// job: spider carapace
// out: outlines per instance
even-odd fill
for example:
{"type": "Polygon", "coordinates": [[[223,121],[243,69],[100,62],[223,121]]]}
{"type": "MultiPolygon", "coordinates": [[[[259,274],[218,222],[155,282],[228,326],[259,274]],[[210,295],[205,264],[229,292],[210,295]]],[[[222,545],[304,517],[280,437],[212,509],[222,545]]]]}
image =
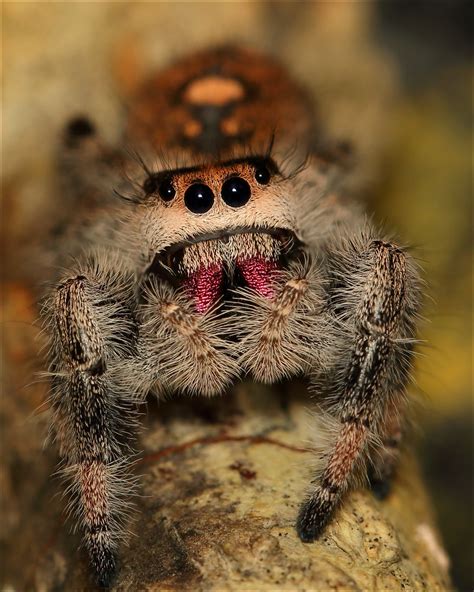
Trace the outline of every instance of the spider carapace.
{"type": "Polygon", "coordinates": [[[333,426],[316,475],[295,521],[300,540],[311,543],[322,532],[344,495],[361,474],[371,473],[373,482],[384,484],[393,471],[405,406],[420,293],[417,269],[405,250],[380,236],[357,203],[343,194],[344,167],[317,149],[323,143],[308,97],[276,61],[240,48],[220,48],[191,55],[150,79],[131,102],[121,140],[116,148],[106,144],[90,119],[77,117],[67,125],[59,157],[64,216],[51,239],[49,253],[69,271],[56,279],[44,310],[51,338],[50,369],[52,380],[53,435],[57,441],[85,542],[98,582],[107,586],[115,572],[117,547],[124,533],[124,510],[131,496],[130,437],[136,418],[136,409],[149,393],[180,392],[209,396],[221,393],[243,376],[270,384],[297,375],[306,376],[317,399],[317,412],[333,426]]]}

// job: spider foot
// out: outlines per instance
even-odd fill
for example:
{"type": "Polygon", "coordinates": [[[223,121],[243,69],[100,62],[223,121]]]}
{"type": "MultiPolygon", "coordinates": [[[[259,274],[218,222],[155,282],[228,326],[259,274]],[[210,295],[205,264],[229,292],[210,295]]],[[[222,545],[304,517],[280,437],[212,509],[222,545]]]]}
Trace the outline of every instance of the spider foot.
{"type": "Polygon", "coordinates": [[[298,535],[302,542],[307,543],[313,542],[322,534],[332,515],[333,505],[332,500],[327,498],[322,491],[317,492],[302,504],[298,517],[296,527],[298,535]]]}
{"type": "Polygon", "coordinates": [[[95,572],[97,585],[101,588],[107,589],[112,585],[116,572],[117,568],[115,555],[108,547],[103,547],[91,553],[91,559],[95,572]]]}

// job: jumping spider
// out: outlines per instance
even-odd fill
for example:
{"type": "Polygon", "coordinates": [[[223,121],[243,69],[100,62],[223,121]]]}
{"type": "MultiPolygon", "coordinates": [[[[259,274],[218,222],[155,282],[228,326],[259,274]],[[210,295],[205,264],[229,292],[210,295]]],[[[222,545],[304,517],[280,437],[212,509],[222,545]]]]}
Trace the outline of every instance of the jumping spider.
{"type": "Polygon", "coordinates": [[[60,160],[65,211],[75,222],[60,225],[51,237],[50,252],[61,260],[72,255],[75,261],[64,276],[56,279],[45,309],[51,340],[50,369],[52,381],[53,434],[59,445],[92,565],[100,584],[108,585],[116,567],[115,553],[123,531],[123,508],[130,493],[130,438],[137,407],[150,392],[176,391],[211,396],[224,391],[243,375],[269,384],[298,375],[307,376],[321,402],[317,412],[333,418],[334,431],[321,460],[325,463],[300,511],[295,527],[302,542],[315,541],[330,520],[339,502],[361,472],[370,471],[381,485],[393,472],[410,371],[420,293],[417,268],[405,250],[380,236],[355,202],[342,195],[343,167],[316,150],[319,133],[307,97],[276,62],[245,49],[222,48],[195,54],[149,80],[131,105],[121,146],[134,147],[135,153],[105,145],[88,119],[76,118],[66,129],[60,160]]]}

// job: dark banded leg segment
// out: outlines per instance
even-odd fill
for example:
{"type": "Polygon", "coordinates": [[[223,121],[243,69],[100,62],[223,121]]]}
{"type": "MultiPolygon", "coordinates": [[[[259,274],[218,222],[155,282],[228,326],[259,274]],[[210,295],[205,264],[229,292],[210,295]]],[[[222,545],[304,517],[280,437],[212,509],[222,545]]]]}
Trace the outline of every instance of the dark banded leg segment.
{"type": "Polygon", "coordinates": [[[353,343],[342,387],[341,399],[337,406],[341,426],[329,453],[326,465],[313,490],[301,508],[297,522],[297,530],[302,542],[311,542],[319,536],[332,517],[345,491],[352,485],[355,476],[367,462],[369,443],[373,435],[381,434],[389,399],[397,406],[396,393],[390,392],[393,383],[406,380],[406,376],[400,377],[399,367],[408,367],[398,361],[400,339],[412,339],[411,322],[407,320],[406,291],[414,288],[407,273],[407,262],[404,253],[393,245],[379,241],[372,241],[364,253],[370,262],[370,269],[366,271],[364,285],[359,303],[353,308],[354,330],[353,343]]]}
{"type": "Polygon", "coordinates": [[[99,585],[108,586],[115,572],[116,566],[114,551],[117,543],[113,525],[113,518],[111,504],[111,482],[113,478],[113,462],[115,456],[112,451],[113,434],[111,433],[112,423],[108,408],[107,386],[103,377],[82,372],[75,372],[71,377],[69,385],[69,394],[73,416],[73,428],[78,450],[76,473],[80,511],[83,517],[84,539],[99,585]]]}
{"type": "Polygon", "coordinates": [[[65,472],[70,479],[76,512],[82,524],[85,544],[99,585],[106,587],[110,585],[116,568],[115,552],[121,536],[120,488],[116,484],[129,483],[125,465],[126,459],[120,437],[133,414],[133,405],[118,396],[109,372],[109,364],[129,347],[125,341],[115,348],[107,330],[109,317],[113,315],[115,326],[114,335],[120,334],[122,339],[131,338],[133,319],[126,307],[112,301],[103,287],[90,278],[80,275],[63,282],[56,291],[53,304],[53,320],[55,327],[53,368],[55,376],[52,404],[55,415],[54,427],[65,464],[65,472]]]}

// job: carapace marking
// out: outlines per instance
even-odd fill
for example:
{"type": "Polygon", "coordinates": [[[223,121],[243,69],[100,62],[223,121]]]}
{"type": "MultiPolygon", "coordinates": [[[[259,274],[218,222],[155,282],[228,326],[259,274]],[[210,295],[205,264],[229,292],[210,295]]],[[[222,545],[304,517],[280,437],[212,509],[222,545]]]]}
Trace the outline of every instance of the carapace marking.
{"type": "Polygon", "coordinates": [[[149,80],[135,100],[129,121],[128,135],[136,141],[178,153],[182,159],[212,156],[230,158],[238,154],[244,154],[249,146],[265,149],[269,138],[276,133],[290,150],[296,137],[303,144],[312,133],[313,111],[307,96],[287,75],[283,67],[272,59],[246,49],[232,50],[224,46],[211,51],[200,52],[182,60],[149,80]],[[274,128],[278,120],[278,130],[274,128]]]}
{"type": "Polygon", "coordinates": [[[192,81],[187,87],[182,95],[185,102],[196,105],[207,105],[222,106],[234,102],[242,100],[246,94],[242,84],[237,79],[213,75],[209,75],[192,81]]]}

